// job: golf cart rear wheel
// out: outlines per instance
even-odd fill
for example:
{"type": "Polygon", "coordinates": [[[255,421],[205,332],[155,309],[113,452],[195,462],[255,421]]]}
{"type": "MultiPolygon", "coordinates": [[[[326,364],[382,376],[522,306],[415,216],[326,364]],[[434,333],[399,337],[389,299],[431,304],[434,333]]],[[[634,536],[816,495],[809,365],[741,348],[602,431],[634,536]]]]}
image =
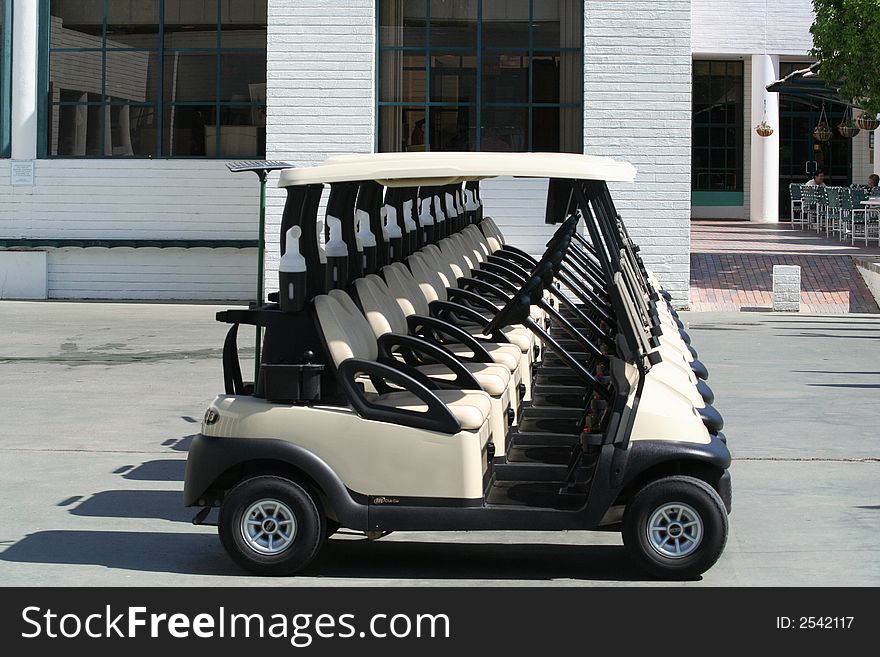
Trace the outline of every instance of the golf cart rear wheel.
{"type": "Polygon", "coordinates": [[[232,559],[243,568],[259,575],[290,575],[305,568],[319,552],[325,536],[325,521],[317,503],[307,490],[290,480],[276,476],[258,476],[239,483],[229,494],[220,509],[219,532],[222,544],[232,559]]]}
{"type": "Polygon", "coordinates": [[[666,579],[694,579],[712,567],[723,551],[727,538],[728,526],[726,509],[718,493],[704,481],[686,476],[670,476],[650,482],[636,493],[626,510],[623,522],[623,539],[630,556],[644,569],[656,576],[666,579]]]}

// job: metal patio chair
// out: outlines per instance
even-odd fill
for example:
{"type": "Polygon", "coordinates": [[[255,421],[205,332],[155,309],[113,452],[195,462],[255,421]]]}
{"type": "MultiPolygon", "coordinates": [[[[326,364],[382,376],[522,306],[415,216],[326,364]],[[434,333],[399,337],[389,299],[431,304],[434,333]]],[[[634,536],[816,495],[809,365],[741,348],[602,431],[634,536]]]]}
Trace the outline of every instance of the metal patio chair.
{"type": "Polygon", "coordinates": [[[804,218],[803,195],[803,185],[796,183],[791,183],[789,187],[790,195],[791,221],[792,227],[804,228],[804,218]]]}

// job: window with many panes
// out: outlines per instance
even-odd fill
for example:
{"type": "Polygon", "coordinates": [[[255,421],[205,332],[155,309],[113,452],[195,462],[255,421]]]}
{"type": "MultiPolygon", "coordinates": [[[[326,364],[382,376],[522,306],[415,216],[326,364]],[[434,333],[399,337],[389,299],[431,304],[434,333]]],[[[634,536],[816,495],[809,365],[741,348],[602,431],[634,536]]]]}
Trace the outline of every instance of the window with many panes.
{"type": "Polygon", "coordinates": [[[453,150],[583,152],[583,0],[378,0],[379,55],[378,96],[378,151],[453,150]]]}
{"type": "Polygon", "coordinates": [[[265,153],[266,97],[266,36],[267,0],[48,0],[44,9],[44,37],[48,42],[48,74],[44,86],[46,93],[43,148],[47,156],[78,157],[262,157],[265,153]]]}
{"type": "Polygon", "coordinates": [[[693,66],[693,122],[692,145],[692,189],[696,191],[743,191],[743,142],[744,138],[743,77],[744,66],[742,61],[694,61],[693,66]]]}

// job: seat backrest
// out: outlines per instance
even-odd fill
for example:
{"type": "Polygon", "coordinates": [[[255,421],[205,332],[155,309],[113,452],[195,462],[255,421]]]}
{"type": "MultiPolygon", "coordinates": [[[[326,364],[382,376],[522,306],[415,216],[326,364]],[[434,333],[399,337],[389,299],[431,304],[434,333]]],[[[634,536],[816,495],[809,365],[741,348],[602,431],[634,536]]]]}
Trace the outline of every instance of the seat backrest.
{"type": "Polygon", "coordinates": [[[406,316],[416,315],[429,316],[428,302],[412,274],[403,263],[394,263],[383,268],[381,272],[390,293],[406,316]]]}
{"type": "Polygon", "coordinates": [[[429,260],[421,253],[415,253],[406,259],[413,277],[417,282],[422,293],[429,304],[434,301],[447,301],[446,287],[437,271],[431,264],[429,260]]]}
{"type": "Polygon", "coordinates": [[[822,201],[824,204],[831,208],[836,207],[837,191],[834,187],[827,186],[824,190],[824,197],[822,201]]]}
{"type": "Polygon", "coordinates": [[[790,196],[792,201],[802,200],[802,188],[800,184],[796,183],[790,183],[790,196]]]}
{"type": "Polygon", "coordinates": [[[471,272],[469,265],[460,252],[456,245],[448,239],[444,239],[438,244],[441,252],[441,257],[448,263],[455,276],[456,280],[461,277],[469,277],[471,272]]]}
{"type": "Polygon", "coordinates": [[[408,330],[406,317],[385,282],[378,275],[372,274],[355,281],[355,288],[363,312],[376,338],[388,333],[407,334],[408,330]]]}
{"type": "Polygon", "coordinates": [[[491,217],[484,217],[483,221],[480,223],[480,227],[492,251],[493,252],[501,249],[505,243],[502,233],[491,217]]]}
{"type": "Polygon", "coordinates": [[[349,295],[341,290],[332,290],[327,294],[317,296],[314,300],[318,322],[334,364],[338,367],[341,363],[350,358],[357,358],[374,361],[377,359],[378,353],[376,338],[370,325],[349,295]]]}
{"type": "Polygon", "coordinates": [[[475,249],[479,249],[483,260],[489,255],[493,253],[488,244],[485,237],[476,225],[468,225],[462,232],[469,240],[475,249]]]}
{"type": "Polygon", "coordinates": [[[421,251],[431,262],[442,279],[446,287],[457,287],[457,279],[461,276],[456,272],[460,271],[457,267],[453,267],[453,263],[445,256],[437,245],[433,244],[424,247],[421,251]]]}
{"type": "Polygon", "coordinates": [[[462,255],[470,269],[476,269],[482,261],[482,256],[474,248],[473,244],[464,236],[460,232],[450,237],[462,255]]]}

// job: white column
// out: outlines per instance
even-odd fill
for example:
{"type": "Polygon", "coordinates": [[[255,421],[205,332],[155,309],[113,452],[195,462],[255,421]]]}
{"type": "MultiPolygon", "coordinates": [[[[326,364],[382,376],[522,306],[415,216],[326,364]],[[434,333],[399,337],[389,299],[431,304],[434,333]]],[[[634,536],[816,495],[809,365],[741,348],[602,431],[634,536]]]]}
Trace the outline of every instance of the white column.
{"type": "Polygon", "coordinates": [[[874,146],[873,155],[872,172],[880,174],[880,126],[874,132],[874,146]]]}
{"type": "Polygon", "coordinates": [[[779,95],[766,91],[766,86],[777,80],[779,71],[779,57],[775,55],[752,55],[752,96],[750,130],[751,134],[751,188],[750,221],[761,223],[778,223],[779,183],[779,152],[780,146],[779,95]],[[769,137],[761,137],[753,130],[766,116],[767,122],[774,128],[774,133],[769,137]]]}
{"type": "Polygon", "coordinates": [[[39,2],[34,1],[16,2],[13,14],[13,30],[12,67],[11,150],[12,160],[31,160],[36,158],[37,150],[37,98],[39,2]]]}

